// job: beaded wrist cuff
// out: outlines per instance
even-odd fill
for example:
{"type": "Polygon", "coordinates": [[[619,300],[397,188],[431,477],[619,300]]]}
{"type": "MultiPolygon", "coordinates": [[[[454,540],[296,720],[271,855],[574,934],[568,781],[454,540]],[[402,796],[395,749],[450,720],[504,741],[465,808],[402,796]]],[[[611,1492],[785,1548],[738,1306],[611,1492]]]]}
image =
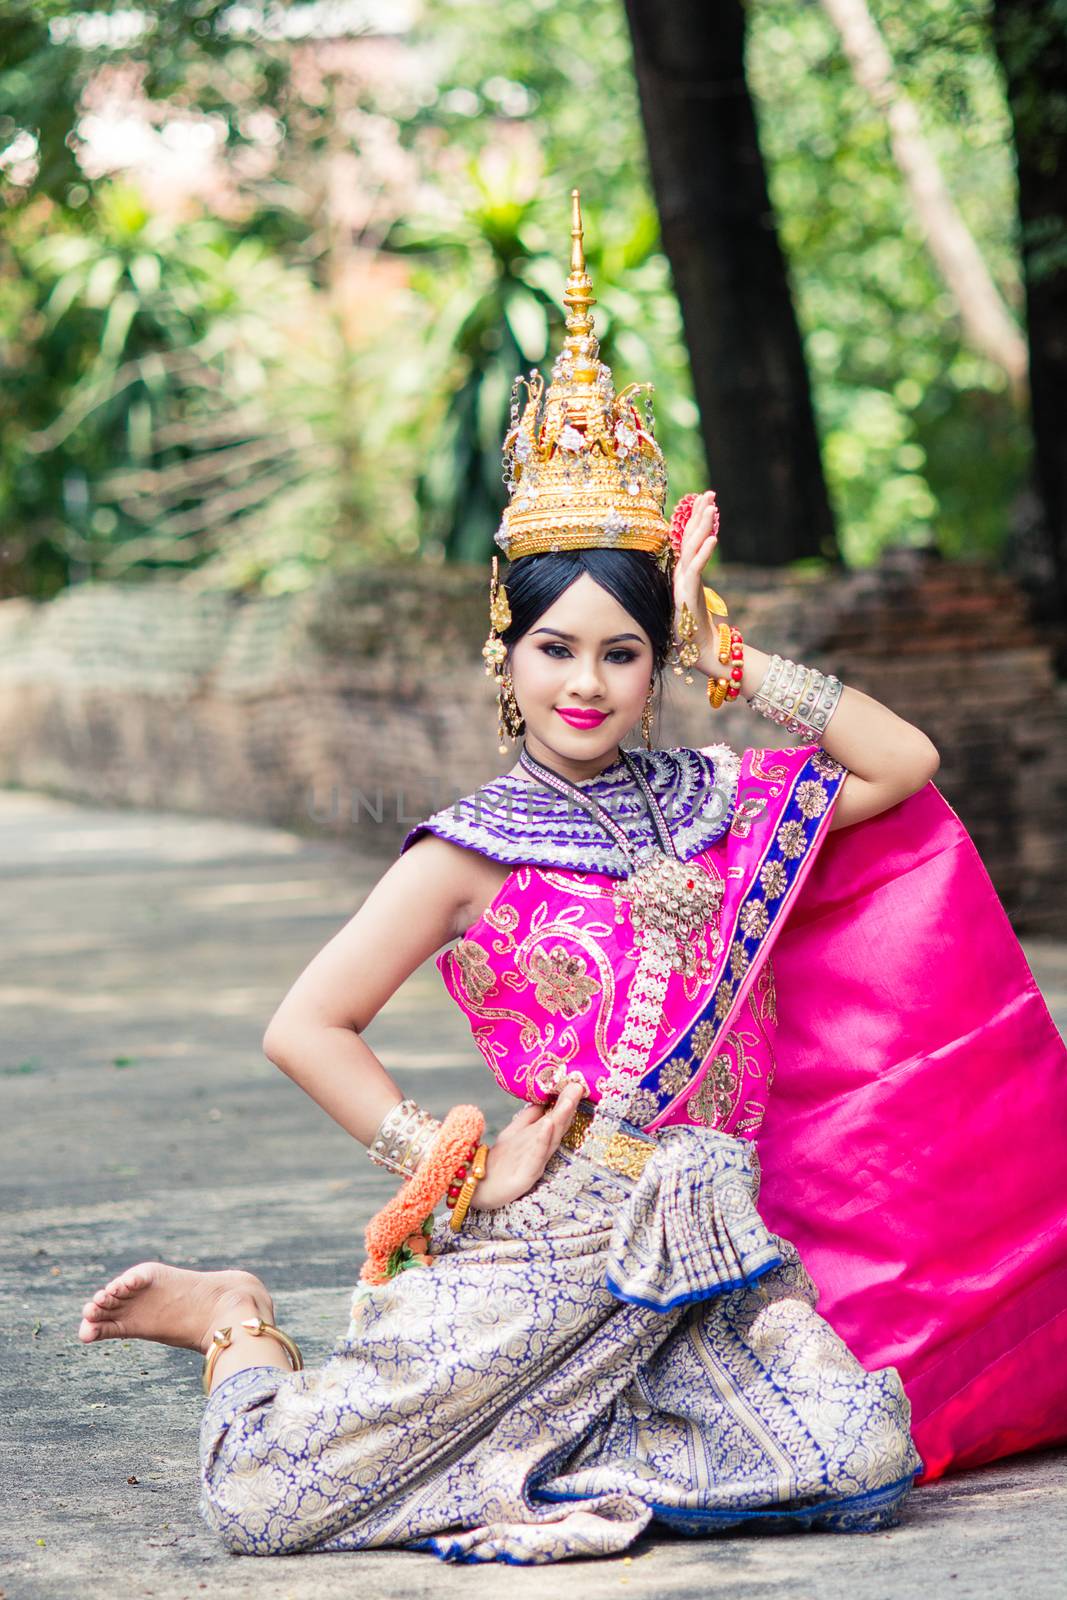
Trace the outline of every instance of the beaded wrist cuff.
{"type": "Polygon", "coordinates": [[[411,1099],[405,1099],[392,1109],[382,1121],[368,1149],[368,1154],[374,1163],[404,1177],[413,1177],[441,1125],[411,1099]]]}
{"type": "Polygon", "coordinates": [[[755,711],[794,733],[804,734],[816,739],[821,738],[839,702],[844,686],[838,678],[773,655],[759,689],[750,699],[749,703],[755,711]]]}

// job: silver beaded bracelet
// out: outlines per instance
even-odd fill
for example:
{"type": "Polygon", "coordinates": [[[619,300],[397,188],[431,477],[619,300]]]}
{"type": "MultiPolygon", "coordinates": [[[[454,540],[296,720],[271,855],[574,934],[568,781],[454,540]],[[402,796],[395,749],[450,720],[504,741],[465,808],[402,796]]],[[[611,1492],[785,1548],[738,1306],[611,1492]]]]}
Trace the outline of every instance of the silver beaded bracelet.
{"type": "Polygon", "coordinates": [[[754,710],[793,733],[805,734],[814,739],[821,739],[840,699],[844,686],[838,678],[773,655],[759,688],[748,700],[754,710]]]}
{"type": "Polygon", "coordinates": [[[382,1121],[368,1149],[368,1154],[374,1163],[405,1177],[413,1176],[441,1125],[439,1121],[426,1112],[412,1099],[404,1099],[393,1108],[382,1121]]]}

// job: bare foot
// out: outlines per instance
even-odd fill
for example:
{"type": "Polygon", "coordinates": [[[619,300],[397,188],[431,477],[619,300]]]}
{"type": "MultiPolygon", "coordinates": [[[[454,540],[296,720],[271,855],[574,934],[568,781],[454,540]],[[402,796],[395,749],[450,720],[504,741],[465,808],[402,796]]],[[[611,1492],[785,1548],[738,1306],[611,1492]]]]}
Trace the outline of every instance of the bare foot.
{"type": "Polygon", "coordinates": [[[127,1269],[86,1301],[77,1337],[84,1343],[110,1338],[140,1338],[207,1353],[215,1327],[256,1315],[274,1322],[273,1300],[260,1280],[251,1273],[235,1269],[222,1271],[194,1271],[159,1262],[143,1262],[127,1269]]]}

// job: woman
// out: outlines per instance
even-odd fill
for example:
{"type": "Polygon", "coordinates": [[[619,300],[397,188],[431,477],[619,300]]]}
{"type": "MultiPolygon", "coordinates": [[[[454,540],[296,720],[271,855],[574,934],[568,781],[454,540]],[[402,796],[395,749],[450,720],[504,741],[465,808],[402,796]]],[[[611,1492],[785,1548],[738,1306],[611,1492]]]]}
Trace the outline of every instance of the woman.
{"type": "MultiPolygon", "coordinates": [[[[811,918],[833,925],[835,883],[814,878],[834,832],[906,813],[939,765],[923,733],[857,690],[760,652],[722,621],[722,603],[700,581],[718,539],[714,495],[705,495],[667,531],[661,457],[648,427],[596,357],[576,203],[567,338],[546,396],[536,380],[506,444],[512,500],[498,539],[512,561],[504,591],[493,580],[487,667],[497,672],[501,725],[525,740],[511,771],[418,825],[360,910],[299,976],[266,1031],[265,1052],[405,1185],[368,1229],[368,1258],[345,1335],[324,1367],[304,1372],[262,1282],[246,1272],[196,1273],[154,1262],[130,1268],[85,1303],[81,1339],[150,1337],[206,1354],[201,1511],[231,1549],[249,1554],[402,1545],[453,1559],[531,1563],[623,1551],[654,1519],[691,1534],[748,1524],[873,1529],[894,1521],[922,1463],[909,1431],[910,1403],[892,1365],[869,1371],[815,1309],[818,1292],[792,1241],[769,1229],[755,1203],[777,1042],[772,945],[791,973],[796,1053],[810,1052],[803,1021],[819,1011],[811,918]],[[442,1124],[404,1099],[361,1032],[419,963],[454,940],[437,961],[495,1078],[525,1105],[488,1147],[477,1108],[453,1108],[442,1124]],[[621,741],[639,721],[648,741],[655,685],[677,632],[679,666],[706,677],[712,708],[741,693],[774,722],[819,736],[797,750],[623,750],[621,741]],[[426,1215],[443,1198],[451,1211],[430,1230],[426,1215]]],[[[939,1345],[923,1301],[921,1338],[879,1289],[877,1225],[857,1255],[849,1237],[826,1265],[834,1303],[847,1307],[873,1266],[879,1336],[903,1337],[905,1354],[939,1345]]],[[[857,1138],[868,1173],[834,1208],[846,1231],[889,1139],[852,1111],[851,1136],[822,1170],[855,1171],[857,1138]]],[[[821,1176],[780,1133],[775,1207],[813,1225],[788,1183],[796,1167],[810,1197],[821,1176]]],[[[885,884],[858,890],[852,916],[862,939],[879,918],[885,884]]]]}

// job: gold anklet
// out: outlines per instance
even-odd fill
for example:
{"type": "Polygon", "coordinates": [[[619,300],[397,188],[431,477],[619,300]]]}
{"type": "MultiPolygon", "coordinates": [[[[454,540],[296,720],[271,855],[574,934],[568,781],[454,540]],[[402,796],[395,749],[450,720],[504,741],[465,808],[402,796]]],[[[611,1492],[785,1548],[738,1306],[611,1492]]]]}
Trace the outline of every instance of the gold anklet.
{"type": "MultiPolygon", "coordinates": [[[[257,1316],[241,1322],[241,1326],[257,1337],[268,1333],[278,1340],[287,1353],[293,1371],[303,1370],[302,1354],[294,1341],[274,1325],[257,1316]]],[[[232,1326],[214,1330],[211,1346],[205,1360],[203,1370],[203,1387],[206,1394],[210,1393],[211,1380],[215,1364],[220,1353],[233,1344],[232,1326]]]]}

